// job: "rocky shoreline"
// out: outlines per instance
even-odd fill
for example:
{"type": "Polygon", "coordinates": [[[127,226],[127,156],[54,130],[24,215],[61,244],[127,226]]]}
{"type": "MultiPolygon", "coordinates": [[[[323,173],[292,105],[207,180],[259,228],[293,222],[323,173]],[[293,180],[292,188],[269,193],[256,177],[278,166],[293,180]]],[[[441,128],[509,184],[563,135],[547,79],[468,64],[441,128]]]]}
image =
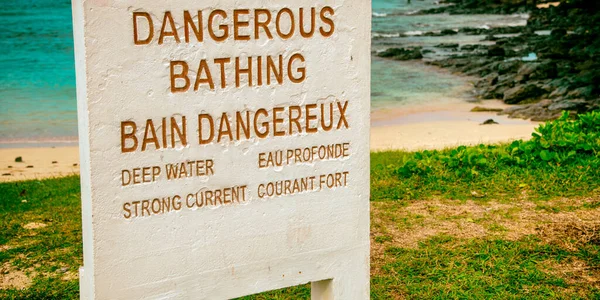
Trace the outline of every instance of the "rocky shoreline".
{"type": "MultiPolygon", "coordinates": [[[[514,105],[500,113],[511,117],[543,121],[555,119],[561,115],[563,111],[569,111],[575,114],[600,109],[600,3],[583,0],[562,1],[558,6],[551,5],[547,8],[537,8],[535,1],[504,0],[500,2],[491,0],[452,0],[455,5],[425,11],[421,13],[511,13],[528,11],[530,16],[526,26],[493,28],[462,28],[457,31],[452,30],[424,33],[423,36],[458,35],[485,35],[482,44],[441,44],[436,46],[434,50],[450,52],[445,58],[426,62],[427,63],[467,75],[481,78],[475,85],[475,93],[479,99],[502,99],[505,103],[514,105]],[[551,33],[540,34],[538,30],[547,30],[551,33]],[[473,8],[474,3],[480,5],[473,8]]],[[[433,50],[419,47],[392,48],[377,54],[379,56],[397,60],[421,59],[433,50]]]]}

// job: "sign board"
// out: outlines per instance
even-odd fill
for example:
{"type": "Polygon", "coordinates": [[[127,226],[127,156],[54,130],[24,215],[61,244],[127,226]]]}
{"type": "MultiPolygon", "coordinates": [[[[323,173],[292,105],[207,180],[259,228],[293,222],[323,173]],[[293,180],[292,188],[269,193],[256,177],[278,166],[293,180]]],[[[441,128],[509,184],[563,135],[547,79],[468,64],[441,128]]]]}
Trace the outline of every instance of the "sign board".
{"type": "Polygon", "coordinates": [[[84,258],[81,274],[81,290],[83,299],[225,299],[312,282],[312,296],[319,299],[367,299],[369,295],[369,188],[370,2],[362,0],[208,1],[174,0],[73,0],[80,139],[84,258]]]}

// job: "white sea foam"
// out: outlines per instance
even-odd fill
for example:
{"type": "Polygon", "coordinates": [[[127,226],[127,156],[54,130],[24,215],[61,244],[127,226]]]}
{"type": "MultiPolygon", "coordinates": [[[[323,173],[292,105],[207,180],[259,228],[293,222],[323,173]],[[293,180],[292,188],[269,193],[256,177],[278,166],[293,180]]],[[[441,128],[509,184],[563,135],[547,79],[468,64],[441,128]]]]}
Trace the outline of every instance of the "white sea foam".
{"type": "Polygon", "coordinates": [[[374,12],[372,14],[373,17],[386,17],[389,15],[385,13],[380,13],[374,12]]]}
{"type": "Polygon", "coordinates": [[[409,36],[418,36],[423,35],[423,32],[421,31],[408,31],[404,33],[404,35],[409,36]]]}
{"type": "Polygon", "coordinates": [[[387,38],[400,37],[400,33],[378,33],[374,32],[373,34],[372,32],[372,37],[375,38],[387,38]]]}
{"type": "Polygon", "coordinates": [[[520,27],[525,26],[527,25],[527,21],[525,20],[526,21],[511,23],[507,23],[506,26],[509,27],[520,27]]]}

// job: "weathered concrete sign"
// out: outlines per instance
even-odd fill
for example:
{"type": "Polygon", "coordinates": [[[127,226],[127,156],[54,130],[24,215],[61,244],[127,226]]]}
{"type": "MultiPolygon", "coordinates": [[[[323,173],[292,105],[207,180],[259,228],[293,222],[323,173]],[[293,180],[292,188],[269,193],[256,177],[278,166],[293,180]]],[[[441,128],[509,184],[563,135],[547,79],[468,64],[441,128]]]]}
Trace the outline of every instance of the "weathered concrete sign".
{"type": "Polygon", "coordinates": [[[370,1],[358,0],[308,1],[291,0],[279,1],[103,0],[73,0],[78,90],[84,251],[84,266],[81,272],[82,299],[224,299],[311,282],[313,298],[365,299],[369,297],[369,163],[370,1]]]}

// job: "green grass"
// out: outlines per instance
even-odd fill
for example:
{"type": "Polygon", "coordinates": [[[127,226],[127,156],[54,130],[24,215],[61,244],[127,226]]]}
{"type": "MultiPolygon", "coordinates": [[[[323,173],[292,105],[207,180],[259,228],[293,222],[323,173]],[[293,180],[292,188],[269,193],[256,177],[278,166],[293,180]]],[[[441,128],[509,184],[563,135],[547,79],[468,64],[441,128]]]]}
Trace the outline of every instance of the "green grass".
{"type": "MultiPolygon", "coordinates": [[[[530,199],[544,200],[559,197],[568,197],[600,195],[600,168],[590,166],[592,159],[581,161],[577,164],[557,165],[548,163],[544,166],[530,167],[517,166],[496,168],[478,175],[468,176],[456,173],[453,169],[445,167],[442,162],[435,162],[431,164],[432,170],[425,175],[414,175],[407,177],[400,175],[397,170],[404,164],[413,159],[415,153],[399,152],[379,152],[371,154],[371,201],[386,201],[440,199],[474,200],[479,199],[513,199],[521,197],[525,192],[530,199]]],[[[431,151],[432,155],[448,155],[454,150],[431,151]]],[[[480,146],[486,148],[491,146],[480,146]]]]}
{"type": "Polygon", "coordinates": [[[310,284],[303,285],[281,289],[279,290],[262,293],[260,294],[237,298],[239,300],[273,300],[296,299],[310,299],[310,284]]]}
{"type": "Polygon", "coordinates": [[[0,299],[69,299],[78,297],[78,283],[77,279],[78,269],[82,264],[81,221],[80,210],[79,177],[68,177],[66,178],[0,184],[0,246],[8,246],[8,250],[0,251],[0,266],[7,264],[11,265],[13,270],[18,270],[34,278],[30,288],[22,291],[14,289],[0,290],[0,299]],[[46,228],[28,229],[23,227],[31,223],[47,224],[46,228]]]}
{"type": "Polygon", "coordinates": [[[545,245],[532,235],[517,241],[495,240],[477,240],[473,239],[461,240],[446,236],[438,236],[421,243],[419,249],[409,249],[390,247],[387,252],[389,262],[383,266],[381,275],[372,277],[373,286],[372,299],[389,299],[399,295],[414,299],[555,299],[559,298],[578,299],[600,296],[598,288],[590,288],[582,284],[570,284],[563,278],[544,272],[545,264],[554,263],[559,264],[582,258],[591,263],[597,269],[599,245],[589,245],[577,252],[569,252],[556,246],[545,245]]]}
{"type": "MultiPolygon", "coordinates": [[[[400,297],[415,299],[553,299],[557,298],[580,299],[590,299],[600,297],[600,292],[595,285],[586,285],[580,282],[570,283],[564,278],[548,273],[544,264],[549,261],[559,264],[576,258],[587,263],[591,277],[600,274],[599,244],[585,244],[576,251],[571,251],[545,243],[535,236],[530,236],[514,241],[493,238],[489,239],[461,239],[443,235],[438,235],[423,241],[414,249],[394,246],[391,234],[374,237],[374,243],[386,245],[385,258],[374,263],[380,266],[371,279],[372,299],[393,299],[400,297]]],[[[77,299],[78,295],[77,269],[82,263],[79,193],[79,182],[77,176],[68,178],[0,184],[2,199],[0,203],[0,246],[10,246],[8,250],[0,251],[0,264],[8,264],[34,278],[29,288],[24,290],[0,290],[0,299],[77,299]],[[33,222],[48,224],[43,228],[28,230],[22,226],[33,222]]],[[[406,205],[396,201],[397,205],[387,207],[384,213],[400,230],[418,230],[423,222],[423,216],[414,214],[398,215],[406,205]]],[[[240,299],[310,299],[310,285],[305,285],[246,297],[240,299]]],[[[597,201],[590,201],[575,207],[566,208],[546,202],[534,209],[545,214],[560,211],[572,211],[598,209],[597,201]]],[[[502,233],[507,230],[501,225],[490,223],[490,232],[502,233]]],[[[449,217],[442,220],[457,221],[458,217],[449,217]]],[[[375,218],[373,226],[382,225],[375,218]]],[[[510,221],[512,215],[501,215],[510,221]]],[[[373,154],[381,158],[385,154],[373,154]]],[[[463,219],[472,218],[466,214],[463,219]]]]}

